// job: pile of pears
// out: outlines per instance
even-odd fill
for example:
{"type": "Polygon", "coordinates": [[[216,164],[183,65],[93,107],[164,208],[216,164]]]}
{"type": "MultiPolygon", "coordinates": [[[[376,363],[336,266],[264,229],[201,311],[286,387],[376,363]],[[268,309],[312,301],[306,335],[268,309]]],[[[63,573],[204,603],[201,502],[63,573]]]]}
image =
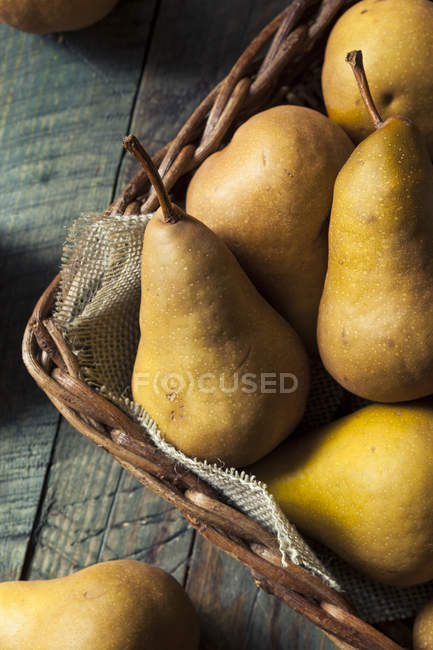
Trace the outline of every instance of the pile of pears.
{"type": "Polygon", "coordinates": [[[230,143],[203,162],[190,181],[186,197],[186,212],[172,203],[146,152],[132,135],[124,143],[147,170],[161,203],[146,229],[143,242],[140,338],[132,379],[132,395],[158,425],[164,438],[187,455],[233,467],[246,467],[266,484],[289,518],[305,534],[324,543],[369,577],[387,584],[407,586],[433,580],[433,366],[433,73],[426,63],[433,48],[433,4],[428,0],[361,0],[338,20],[328,40],[322,77],[323,93],[329,117],[303,106],[275,106],[250,118],[236,130],[230,143]],[[310,360],[318,355],[329,374],[346,390],[373,403],[308,435],[298,433],[279,445],[293,432],[304,414],[310,387],[310,360]]]}
{"type": "MultiPolygon", "coordinates": [[[[433,4],[426,0],[362,0],[341,17],[330,36],[323,69],[323,94],[329,117],[301,106],[275,106],[252,117],[236,130],[230,143],[207,159],[193,175],[186,194],[186,212],[172,203],[152,162],[136,138],[129,136],[123,144],[144,165],[161,203],[144,232],[141,275],[140,338],[132,378],[132,395],[157,424],[164,439],[189,456],[231,467],[245,467],[266,484],[286,515],[307,536],[322,542],[371,579],[403,588],[433,580],[433,200],[432,133],[433,73],[425,65],[433,46],[433,4]],[[304,413],[310,389],[310,360],[318,355],[329,374],[346,390],[372,403],[309,434],[294,432],[304,413]]],[[[419,622],[416,635],[432,635],[432,624],[419,622]]]]}
{"type": "MultiPolygon", "coordinates": [[[[132,378],[132,395],[158,425],[164,438],[187,455],[231,467],[245,467],[265,483],[287,516],[307,536],[322,542],[374,581],[405,587],[433,580],[433,140],[433,73],[429,63],[433,49],[433,3],[428,0],[362,0],[341,16],[328,39],[322,77],[323,95],[329,117],[303,106],[275,106],[252,117],[239,127],[228,145],[208,158],[194,174],[186,195],[186,212],[173,204],[149,156],[133,135],[125,139],[125,147],[142,163],[161,202],[144,232],[141,276],[140,337],[132,378]],[[310,390],[310,360],[318,355],[330,375],[346,390],[372,403],[313,432],[292,434],[303,416],[310,390]]],[[[60,580],[0,584],[0,647],[7,649],[67,648],[198,649],[200,629],[191,603],[176,582],[160,570],[136,561],[105,562],[60,580]]],[[[21,28],[45,31],[44,16],[64,18],[62,0],[40,2],[0,0],[0,20],[21,21],[21,28]]],[[[433,600],[420,613],[414,625],[414,649],[427,650],[433,648],[433,600]]],[[[83,12],[87,24],[114,5],[114,0],[104,0],[83,12]]]]}

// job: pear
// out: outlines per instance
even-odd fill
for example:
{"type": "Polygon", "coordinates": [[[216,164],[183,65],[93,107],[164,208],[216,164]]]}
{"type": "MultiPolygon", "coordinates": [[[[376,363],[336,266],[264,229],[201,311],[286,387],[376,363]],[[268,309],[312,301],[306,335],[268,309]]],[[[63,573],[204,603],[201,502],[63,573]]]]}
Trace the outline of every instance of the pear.
{"type": "Polygon", "coordinates": [[[424,606],[418,614],[415,620],[413,631],[413,650],[432,650],[433,646],[433,599],[430,599],[424,606]]]}
{"type": "Polygon", "coordinates": [[[266,484],[290,521],[308,536],[322,542],[351,564],[374,580],[404,587],[433,579],[433,407],[431,403],[413,403],[395,405],[371,405],[311,433],[292,438],[266,458],[252,467],[250,471],[266,484]]]}
{"type": "Polygon", "coordinates": [[[118,0],[0,0],[0,21],[10,26],[25,32],[38,33],[46,33],[75,30],[88,26],[100,20],[112,10],[118,0]]]}
{"type": "Polygon", "coordinates": [[[317,352],[316,333],[317,313],[327,267],[327,226],[331,206],[333,186],[337,173],[353,150],[352,144],[341,128],[317,111],[300,106],[276,106],[252,117],[236,130],[232,140],[224,149],[213,154],[197,170],[187,190],[186,209],[223,239],[256,287],[270,303],[296,330],[310,352],[317,352]]]}
{"type": "Polygon", "coordinates": [[[416,124],[426,141],[431,158],[433,155],[433,70],[429,64],[433,48],[433,3],[428,0],[362,0],[346,11],[334,26],[327,43],[322,75],[323,95],[329,117],[343,127],[356,144],[372,132],[373,128],[366,109],[360,101],[356,84],[344,62],[344,55],[355,48],[363,51],[368,78],[377,107],[384,119],[396,114],[404,115],[416,124]]]}
{"type": "MultiPolygon", "coordinates": [[[[227,247],[208,227],[170,203],[160,178],[154,169],[152,177],[163,210],[155,213],[145,231],[143,244],[140,319],[141,336],[132,377],[133,400],[143,406],[160,428],[164,438],[188,455],[233,466],[248,465],[268,453],[293,430],[304,412],[309,386],[308,358],[300,340],[288,323],[260,296],[227,247]]],[[[125,139],[125,146],[149,169],[150,160],[134,136],[125,139]]]]}
{"type": "Polygon", "coordinates": [[[408,119],[396,116],[382,121],[374,106],[362,66],[361,53],[355,52],[348,55],[360,80],[363,95],[377,129],[357,147],[337,177],[330,222],[328,270],[319,312],[318,327],[319,350],[325,367],[336,380],[351,392],[373,401],[394,402],[416,399],[433,393],[433,169],[426,147],[418,130],[408,119]]]}
{"type": "Polygon", "coordinates": [[[0,583],[0,646],[2,650],[143,650],[199,650],[199,630],[198,619],[192,604],[180,585],[170,575],[158,568],[138,561],[128,560],[118,560],[96,564],[66,577],[49,580],[21,581],[0,583]]]}

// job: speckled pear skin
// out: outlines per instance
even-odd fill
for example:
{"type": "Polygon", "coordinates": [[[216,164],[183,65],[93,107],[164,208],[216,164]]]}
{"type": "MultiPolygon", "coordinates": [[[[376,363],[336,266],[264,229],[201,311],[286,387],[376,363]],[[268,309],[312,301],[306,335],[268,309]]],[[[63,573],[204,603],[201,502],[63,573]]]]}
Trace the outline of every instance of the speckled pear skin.
{"type": "Polygon", "coordinates": [[[353,50],[362,50],[367,77],[377,109],[384,119],[396,114],[404,115],[416,124],[425,138],[431,157],[433,157],[433,70],[430,64],[433,47],[433,3],[428,0],[363,0],[347,10],[335,25],[328,40],[322,72],[322,84],[324,99],[329,117],[343,127],[356,144],[373,131],[373,126],[361,98],[352,71],[345,61],[345,54],[353,50]]]}
{"type": "Polygon", "coordinates": [[[199,650],[199,627],[198,618],[190,599],[173,577],[155,566],[133,560],[116,560],[96,564],[68,576],[49,580],[20,581],[0,583],[0,646],[2,650],[171,650],[199,650]]]}
{"type": "Polygon", "coordinates": [[[338,175],[335,186],[329,233],[329,265],[318,318],[318,339],[320,354],[325,367],[338,382],[353,393],[373,401],[394,402],[416,399],[433,393],[433,168],[423,141],[417,129],[407,120],[395,117],[387,120],[384,125],[359,145],[338,175]]]}
{"type": "Polygon", "coordinates": [[[222,150],[208,157],[196,172],[188,188],[186,202],[187,211],[203,222],[223,239],[260,292],[270,303],[295,329],[311,352],[317,352],[316,333],[317,313],[327,267],[327,224],[331,206],[333,185],[338,172],[353,150],[353,145],[341,128],[319,112],[300,106],[277,106],[253,116],[237,129],[231,142],[222,150]]]}
{"type": "Polygon", "coordinates": [[[408,404],[388,405],[372,405],[308,434],[292,438],[250,469],[258,479],[265,482],[290,521],[308,536],[322,542],[355,567],[373,579],[384,583],[402,586],[418,584],[433,579],[433,471],[433,406],[426,402],[408,404]]]}
{"type": "MultiPolygon", "coordinates": [[[[163,436],[186,454],[211,461],[221,460],[229,466],[245,466],[267,454],[293,430],[303,414],[309,387],[309,372],[307,355],[298,336],[286,322],[258,293],[224,243],[207,227],[192,217],[186,216],[174,224],[163,223],[155,213],[144,234],[142,265],[142,292],[140,318],[141,336],[132,379],[133,399],[143,406],[158,424],[163,436]],[[248,386],[241,381],[251,372],[260,385],[260,373],[293,373],[298,379],[298,388],[293,393],[282,393],[269,386],[262,390],[247,392],[248,386]],[[163,380],[174,373],[179,378],[174,383],[163,380]]],[[[289,380],[283,384],[286,389],[293,387],[293,382],[289,380]]]]}
{"type": "Polygon", "coordinates": [[[416,617],[413,629],[413,650],[431,650],[433,647],[433,599],[430,599],[421,610],[416,617]]]}

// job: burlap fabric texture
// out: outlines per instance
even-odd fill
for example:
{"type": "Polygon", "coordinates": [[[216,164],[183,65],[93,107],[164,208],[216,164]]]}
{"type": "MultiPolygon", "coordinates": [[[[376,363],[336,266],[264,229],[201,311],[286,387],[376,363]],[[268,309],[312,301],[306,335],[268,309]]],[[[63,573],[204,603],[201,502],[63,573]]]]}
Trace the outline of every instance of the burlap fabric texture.
{"type": "MultiPolygon", "coordinates": [[[[140,273],[142,239],[149,216],[109,216],[92,215],[79,218],[72,227],[64,247],[62,266],[62,284],[58,295],[55,316],[56,323],[62,329],[78,359],[84,377],[89,385],[112,401],[141,424],[152,441],[167,454],[194,472],[222,493],[227,502],[246,513],[277,536],[284,563],[288,559],[307,568],[336,589],[347,592],[362,618],[370,623],[407,617],[413,614],[433,592],[433,582],[413,588],[386,587],[366,579],[328,550],[315,544],[307,543],[285,517],[264,485],[246,473],[189,458],[164,441],[159,434],[157,424],[131,399],[130,381],[139,335],[140,273]]],[[[306,413],[299,427],[300,432],[325,424],[333,419],[339,407],[343,391],[327,374],[317,362],[313,367],[312,389],[306,413]]]]}

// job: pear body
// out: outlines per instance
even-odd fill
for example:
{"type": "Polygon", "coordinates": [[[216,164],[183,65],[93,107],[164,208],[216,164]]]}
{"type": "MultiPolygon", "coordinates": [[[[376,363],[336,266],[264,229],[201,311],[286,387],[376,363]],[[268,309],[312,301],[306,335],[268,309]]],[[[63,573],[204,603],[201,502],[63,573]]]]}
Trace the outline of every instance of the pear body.
{"type": "Polygon", "coordinates": [[[403,118],[389,118],[379,130],[372,134],[358,146],[337,177],[329,231],[329,265],[318,318],[318,342],[323,363],[332,376],[349,391],[373,401],[395,402],[415,399],[433,394],[433,169],[425,146],[417,129],[403,118]]]}
{"type": "Polygon", "coordinates": [[[433,409],[431,405],[420,403],[394,405],[372,405],[302,437],[294,437],[251,469],[258,479],[265,482],[289,520],[307,535],[322,542],[355,567],[376,581],[403,586],[416,584],[433,579],[433,519],[431,515],[433,508],[433,409]]]}
{"type": "Polygon", "coordinates": [[[433,70],[425,62],[430,60],[433,49],[433,3],[428,0],[362,0],[346,11],[335,25],[328,40],[322,72],[323,95],[329,117],[343,127],[355,143],[359,142],[374,130],[359,93],[352,71],[345,61],[345,55],[352,50],[362,50],[365,68],[374,101],[383,119],[397,114],[406,116],[417,125],[426,140],[431,158],[433,154],[433,70]]]}
{"type": "Polygon", "coordinates": [[[327,222],[331,206],[333,186],[337,173],[354,148],[344,131],[322,114],[309,108],[294,106],[277,106],[253,116],[237,129],[232,140],[224,149],[213,154],[197,170],[188,188],[186,202],[187,211],[203,222],[224,240],[259,291],[282,316],[293,326],[311,352],[316,350],[316,334],[317,312],[326,272],[327,258],[327,222]]]}
{"type": "Polygon", "coordinates": [[[118,0],[91,0],[91,2],[84,0],[0,0],[0,21],[10,26],[25,32],[38,33],[48,33],[81,29],[97,22],[110,12],[118,0]]]}
{"type": "Polygon", "coordinates": [[[430,599],[421,610],[416,617],[413,629],[413,650],[431,650],[433,647],[433,599],[430,599]]]}
{"type": "Polygon", "coordinates": [[[142,291],[140,317],[141,336],[132,378],[133,399],[142,405],[159,427],[164,438],[188,455],[211,461],[220,460],[230,466],[243,466],[255,461],[270,451],[293,430],[303,414],[309,386],[308,360],[302,344],[293,329],[260,296],[224,243],[207,227],[192,217],[186,216],[174,224],[165,224],[155,215],[145,230],[142,263],[142,291]]]}
{"type": "Polygon", "coordinates": [[[170,650],[174,647],[184,650],[199,650],[199,628],[197,616],[190,600],[179,584],[168,574],[156,567],[141,562],[128,560],[117,560],[94,565],[63,578],[47,580],[8,582],[0,583],[0,647],[5,650],[110,650],[170,650]]]}

